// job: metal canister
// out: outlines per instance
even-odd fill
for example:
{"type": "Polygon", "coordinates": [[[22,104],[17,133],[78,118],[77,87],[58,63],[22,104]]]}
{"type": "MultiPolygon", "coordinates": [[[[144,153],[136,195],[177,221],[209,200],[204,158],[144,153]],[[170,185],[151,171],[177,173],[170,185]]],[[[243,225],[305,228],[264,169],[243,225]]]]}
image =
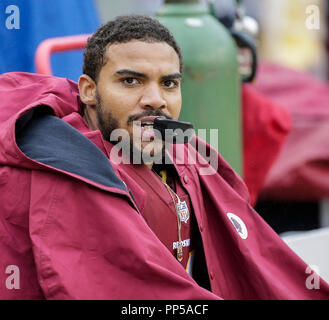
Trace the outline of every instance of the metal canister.
{"type": "Polygon", "coordinates": [[[181,48],[184,61],[182,88],[183,105],[180,120],[194,123],[197,135],[201,129],[207,129],[207,142],[215,147],[236,172],[242,176],[242,128],[240,91],[241,87],[241,78],[238,71],[237,50],[236,44],[229,32],[210,12],[208,7],[202,4],[197,0],[167,0],[156,14],[157,19],[171,31],[181,48]],[[218,143],[214,139],[210,139],[211,129],[215,129],[211,134],[217,134],[218,143]]]}

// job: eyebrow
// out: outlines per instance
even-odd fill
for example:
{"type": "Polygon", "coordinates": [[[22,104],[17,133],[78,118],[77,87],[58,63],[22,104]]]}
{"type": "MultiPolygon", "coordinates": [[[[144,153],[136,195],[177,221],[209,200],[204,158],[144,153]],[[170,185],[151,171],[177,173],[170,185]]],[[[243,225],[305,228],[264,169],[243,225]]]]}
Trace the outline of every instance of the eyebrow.
{"type": "Polygon", "coordinates": [[[147,77],[146,74],[142,73],[127,69],[122,69],[117,71],[116,70],[116,74],[121,75],[127,75],[139,77],[145,78],[147,77]]]}
{"type": "MultiPolygon", "coordinates": [[[[122,69],[117,71],[116,70],[116,74],[121,75],[126,75],[138,77],[145,78],[147,78],[147,75],[143,73],[138,72],[133,70],[126,69],[122,69]]],[[[169,74],[161,77],[161,80],[181,79],[182,77],[181,73],[172,73],[174,74],[169,74]]]]}
{"type": "Polygon", "coordinates": [[[172,74],[166,75],[161,77],[161,80],[168,80],[177,79],[181,79],[182,77],[181,73],[174,73],[172,74]]]}

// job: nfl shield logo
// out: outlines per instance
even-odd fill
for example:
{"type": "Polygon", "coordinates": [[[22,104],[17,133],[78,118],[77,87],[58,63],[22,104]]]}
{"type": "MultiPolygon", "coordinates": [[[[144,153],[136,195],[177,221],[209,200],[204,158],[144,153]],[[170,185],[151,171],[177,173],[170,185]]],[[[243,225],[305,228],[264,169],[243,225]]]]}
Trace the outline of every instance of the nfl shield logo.
{"type": "Polygon", "coordinates": [[[179,213],[180,219],[183,222],[187,223],[187,222],[189,218],[189,212],[188,207],[185,201],[184,201],[177,203],[177,212],[179,213]]]}

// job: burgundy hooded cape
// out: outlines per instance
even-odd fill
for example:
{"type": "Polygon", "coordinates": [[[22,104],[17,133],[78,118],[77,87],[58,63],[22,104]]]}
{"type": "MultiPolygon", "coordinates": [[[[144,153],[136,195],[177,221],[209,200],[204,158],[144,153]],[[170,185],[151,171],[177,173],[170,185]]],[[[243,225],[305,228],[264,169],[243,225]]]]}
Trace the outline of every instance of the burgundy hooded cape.
{"type": "MultiPolygon", "coordinates": [[[[319,289],[308,288],[306,284],[309,276],[307,266],[278,236],[251,207],[247,190],[243,182],[218,154],[218,170],[211,175],[201,175],[201,171],[210,167],[200,160],[194,165],[182,163],[175,165],[182,184],[190,195],[203,243],[212,292],[203,289],[194,281],[149,228],[140,214],[137,204],[147,195],[128,191],[119,174],[117,165],[110,163],[102,149],[96,146],[103,142],[99,132],[81,132],[66,122],[72,113],[81,112],[77,86],[74,82],[61,78],[23,73],[8,73],[0,76],[0,93],[2,98],[0,104],[0,206],[0,270],[5,270],[10,264],[19,267],[20,289],[8,289],[5,285],[0,286],[0,299],[186,299],[329,299],[329,285],[321,279],[319,289]],[[235,220],[230,219],[234,213],[235,220]]],[[[180,145],[176,151],[176,159],[188,151],[187,145],[180,145]]],[[[204,142],[197,139],[199,144],[207,147],[204,142]]],[[[3,274],[7,279],[11,275],[3,274]]]]}
{"type": "Polygon", "coordinates": [[[301,72],[280,65],[261,63],[254,86],[256,90],[274,103],[279,105],[283,111],[290,113],[292,127],[275,161],[269,171],[262,186],[260,196],[260,200],[299,201],[318,201],[329,197],[329,107],[329,84],[309,74],[301,72]]]}

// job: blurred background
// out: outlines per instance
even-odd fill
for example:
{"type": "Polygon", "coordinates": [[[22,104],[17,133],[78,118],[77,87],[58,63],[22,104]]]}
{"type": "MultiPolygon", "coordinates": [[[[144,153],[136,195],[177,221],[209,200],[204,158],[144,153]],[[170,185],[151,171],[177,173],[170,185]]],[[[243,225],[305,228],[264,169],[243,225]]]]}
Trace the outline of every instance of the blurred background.
{"type": "Polygon", "coordinates": [[[84,45],[85,38],[64,38],[71,36],[88,35],[96,30],[99,25],[119,15],[128,14],[144,14],[157,18],[171,30],[182,49],[185,64],[182,88],[183,100],[182,120],[194,122],[196,128],[218,129],[217,144],[210,141],[245,181],[251,195],[251,203],[257,211],[287,243],[308,263],[319,267],[320,274],[329,282],[329,254],[325,247],[329,244],[329,4],[324,0],[145,0],[59,0],[45,4],[43,0],[1,0],[0,5],[0,73],[15,71],[48,73],[77,81],[81,73],[82,59],[82,50],[70,50],[84,45]],[[78,43],[71,48],[67,43],[78,43]],[[55,38],[52,43],[43,41],[55,38]]]}

